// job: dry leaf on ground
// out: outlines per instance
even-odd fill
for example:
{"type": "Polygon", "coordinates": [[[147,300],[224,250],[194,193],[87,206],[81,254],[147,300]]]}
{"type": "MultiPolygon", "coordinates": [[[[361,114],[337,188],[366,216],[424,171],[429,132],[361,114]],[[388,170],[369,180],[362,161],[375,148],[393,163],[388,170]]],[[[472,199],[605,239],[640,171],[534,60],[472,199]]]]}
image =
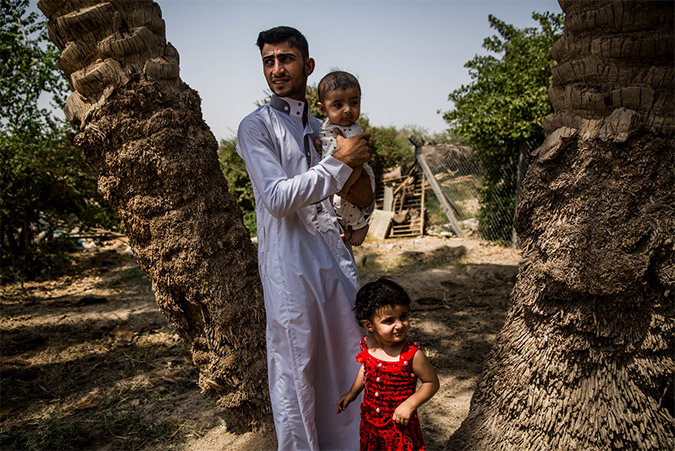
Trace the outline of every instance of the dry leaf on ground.
{"type": "Polygon", "coordinates": [[[89,393],[79,400],[75,406],[76,410],[82,410],[97,407],[101,404],[104,399],[104,397],[97,388],[89,393]]]}
{"type": "Polygon", "coordinates": [[[131,345],[136,335],[134,332],[129,329],[127,325],[123,324],[118,326],[112,331],[113,337],[113,344],[118,347],[122,347],[131,345]]]}

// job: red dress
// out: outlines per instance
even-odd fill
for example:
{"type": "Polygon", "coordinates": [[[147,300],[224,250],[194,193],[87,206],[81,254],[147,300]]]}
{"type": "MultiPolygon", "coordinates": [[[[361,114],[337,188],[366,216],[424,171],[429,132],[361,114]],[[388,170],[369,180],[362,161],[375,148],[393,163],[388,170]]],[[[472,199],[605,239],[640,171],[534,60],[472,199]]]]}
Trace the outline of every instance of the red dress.
{"type": "Polygon", "coordinates": [[[415,392],[417,383],[417,377],[412,370],[412,362],[414,354],[419,348],[416,344],[407,342],[403,347],[398,361],[393,362],[380,360],[369,354],[364,337],[361,341],[361,350],[356,358],[357,362],[364,364],[364,400],[361,406],[360,444],[360,450],[394,450],[398,451],[419,450],[425,450],[419,421],[416,411],[411,417],[409,423],[405,426],[397,425],[392,418],[394,411],[401,403],[415,392]]]}

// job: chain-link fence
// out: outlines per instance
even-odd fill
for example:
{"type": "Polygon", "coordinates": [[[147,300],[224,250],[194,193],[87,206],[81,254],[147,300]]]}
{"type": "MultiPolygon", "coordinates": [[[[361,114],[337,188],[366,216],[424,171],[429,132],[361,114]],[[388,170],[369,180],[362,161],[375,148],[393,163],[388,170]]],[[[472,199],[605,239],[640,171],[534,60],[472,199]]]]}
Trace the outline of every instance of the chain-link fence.
{"type": "MultiPolygon", "coordinates": [[[[497,182],[488,187],[483,183],[482,170],[473,157],[474,151],[467,147],[448,144],[420,145],[416,145],[417,159],[429,182],[425,192],[425,208],[427,212],[427,229],[441,231],[445,228],[450,228],[452,232],[467,236],[476,236],[506,245],[517,244],[517,238],[512,228],[519,177],[518,165],[505,169],[497,182]]],[[[524,143],[523,153],[524,157],[535,147],[535,143],[524,143]]],[[[526,169],[526,161],[521,161],[520,170],[522,178],[526,169]]]]}

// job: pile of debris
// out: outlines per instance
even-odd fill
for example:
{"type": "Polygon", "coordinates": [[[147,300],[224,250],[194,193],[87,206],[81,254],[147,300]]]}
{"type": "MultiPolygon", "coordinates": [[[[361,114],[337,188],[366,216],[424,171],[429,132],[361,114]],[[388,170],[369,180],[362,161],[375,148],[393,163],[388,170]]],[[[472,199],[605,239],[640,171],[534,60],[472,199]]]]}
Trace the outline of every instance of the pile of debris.
{"type": "Polygon", "coordinates": [[[377,239],[421,236],[424,232],[424,175],[416,162],[406,171],[400,166],[391,170],[384,174],[376,195],[376,208],[370,219],[369,235],[377,239]]]}

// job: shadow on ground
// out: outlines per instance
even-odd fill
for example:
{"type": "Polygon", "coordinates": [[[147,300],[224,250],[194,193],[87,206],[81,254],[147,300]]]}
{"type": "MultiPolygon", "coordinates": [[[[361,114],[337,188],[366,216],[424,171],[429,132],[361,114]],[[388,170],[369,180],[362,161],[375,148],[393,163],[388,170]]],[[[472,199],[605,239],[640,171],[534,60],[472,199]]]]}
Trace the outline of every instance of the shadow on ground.
{"type": "Polygon", "coordinates": [[[0,444],[5,450],[68,449],[124,450],[147,449],[180,449],[185,441],[223,422],[223,416],[213,401],[202,395],[197,385],[198,373],[184,344],[180,342],[156,306],[149,283],[131,255],[122,246],[110,250],[98,249],[76,253],[57,279],[0,286],[1,319],[0,324],[0,390],[2,394],[0,412],[0,444]]]}
{"type": "MultiPolygon", "coordinates": [[[[0,442],[3,449],[189,450],[194,451],[266,449],[275,447],[274,432],[234,434],[227,431],[225,413],[201,393],[196,383],[198,374],[183,343],[179,341],[156,306],[149,283],[122,242],[116,246],[78,253],[57,279],[16,285],[0,285],[1,320],[0,369],[0,442]]],[[[514,252],[473,242],[423,239],[367,244],[355,252],[362,284],[386,274],[401,284],[413,298],[411,339],[421,344],[439,375],[442,385],[436,396],[420,409],[420,417],[428,450],[440,450],[465,417],[484,360],[504,320],[508,297],[515,281],[518,257],[514,252]]]]}

